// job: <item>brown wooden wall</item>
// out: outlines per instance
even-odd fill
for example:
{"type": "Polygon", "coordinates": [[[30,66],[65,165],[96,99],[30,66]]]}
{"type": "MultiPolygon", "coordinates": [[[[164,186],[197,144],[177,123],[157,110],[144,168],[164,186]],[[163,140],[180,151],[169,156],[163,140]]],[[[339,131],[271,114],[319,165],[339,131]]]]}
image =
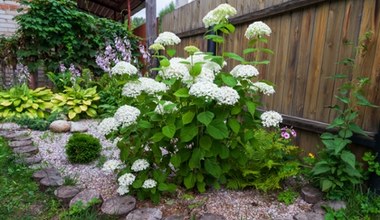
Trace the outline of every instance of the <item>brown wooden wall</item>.
{"type": "MultiPolygon", "coordinates": [[[[338,73],[350,73],[350,80],[362,75],[370,78],[371,82],[366,88],[367,97],[372,103],[380,105],[380,0],[212,0],[196,0],[193,2],[180,8],[164,17],[162,26],[164,31],[172,31],[182,38],[181,44],[176,47],[178,56],[183,56],[183,47],[190,44],[197,46],[202,50],[206,51],[206,42],[203,37],[205,31],[202,20],[206,13],[221,3],[228,3],[238,9],[238,15],[230,19],[236,26],[236,32],[226,41],[226,51],[231,51],[241,55],[247,44],[247,40],[244,36],[245,31],[249,24],[260,19],[271,27],[272,33],[266,46],[273,50],[275,54],[268,57],[271,61],[270,65],[260,67],[260,77],[271,81],[275,83],[276,93],[271,97],[265,97],[263,101],[265,109],[272,109],[288,116],[290,123],[296,118],[302,120],[324,125],[330,122],[336,116],[335,112],[327,107],[338,103],[334,95],[344,80],[335,80],[328,77],[338,73]],[[357,57],[354,48],[358,46],[358,40],[368,32],[372,32],[370,39],[364,43],[368,51],[357,57]],[[358,68],[353,72],[337,62],[348,57],[355,58],[358,68]],[[348,47],[349,42],[354,44],[348,47]]],[[[372,135],[378,131],[380,120],[380,109],[366,108],[360,108],[361,116],[357,123],[372,135]]],[[[318,139],[309,132],[305,132],[297,139],[299,143],[313,152],[318,139]]],[[[311,132],[313,128],[307,129],[307,123],[300,127],[311,132]]]]}

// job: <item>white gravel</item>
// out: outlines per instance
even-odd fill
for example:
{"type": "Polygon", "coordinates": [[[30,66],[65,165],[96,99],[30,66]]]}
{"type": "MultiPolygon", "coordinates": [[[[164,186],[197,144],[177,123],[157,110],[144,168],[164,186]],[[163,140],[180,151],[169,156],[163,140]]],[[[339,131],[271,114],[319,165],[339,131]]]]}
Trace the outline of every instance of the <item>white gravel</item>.
{"type": "MultiPolygon", "coordinates": [[[[293,219],[293,215],[310,210],[311,205],[298,198],[294,204],[287,206],[277,201],[276,197],[276,193],[263,193],[256,190],[242,190],[238,191],[226,190],[220,190],[216,191],[212,191],[202,194],[195,195],[192,204],[197,202],[200,204],[195,208],[189,209],[189,204],[183,203],[183,199],[179,198],[179,193],[176,199],[168,204],[168,198],[163,198],[162,202],[159,206],[164,212],[165,215],[185,215],[189,216],[194,213],[200,214],[205,213],[212,213],[222,215],[229,220],[264,220],[268,219],[282,220],[293,219]]],[[[76,179],[78,184],[83,188],[98,189],[104,199],[117,195],[116,175],[104,173],[98,165],[98,161],[85,165],[72,164],[68,162],[65,152],[65,146],[72,133],[53,133],[49,131],[31,131],[31,135],[35,144],[39,147],[40,153],[46,166],[51,166],[56,168],[61,172],[62,176],[69,176],[76,179]]],[[[88,133],[98,137],[103,147],[102,154],[109,159],[117,159],[119,154],[117,147],[113,146],[112,142],[107,140],[98,133],[96,129],[99,121],[91,120],[82,120],[78,123],[88,127],[88,133]]],[[[139,207],[149,206],[153,206],[149,203],[140,203],[139,207]]]]}

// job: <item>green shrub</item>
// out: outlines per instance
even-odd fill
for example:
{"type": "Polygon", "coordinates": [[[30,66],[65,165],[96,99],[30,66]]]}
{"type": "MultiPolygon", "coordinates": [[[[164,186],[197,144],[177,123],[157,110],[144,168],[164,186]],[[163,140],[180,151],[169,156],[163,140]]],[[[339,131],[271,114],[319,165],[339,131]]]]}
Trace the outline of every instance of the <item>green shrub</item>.
{"type": "Polygon", "coordinates": [[[99,140],[91,135],[87,134],[75,133],[70,138],[66,146],[66,152],[68,159],[71,163],[88,163],[96,159],[100,156],[101,148],[101,146],[99,140]]]}

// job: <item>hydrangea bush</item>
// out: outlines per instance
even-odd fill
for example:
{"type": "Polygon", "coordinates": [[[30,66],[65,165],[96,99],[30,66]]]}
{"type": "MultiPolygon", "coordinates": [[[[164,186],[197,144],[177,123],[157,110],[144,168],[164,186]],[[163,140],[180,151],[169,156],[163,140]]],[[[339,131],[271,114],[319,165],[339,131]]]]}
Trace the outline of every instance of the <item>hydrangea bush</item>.
{"type": "MultiPolygon", "coordinates": [[[[215,55],[202,52],[196,47],[191,45],[184,48],[189,55],[187,58],[173,57],[174,53],[168,53],[168,57],[160,55],[168,46],[180,43],[180,39],[174,33],[164,32],[149,49],[154,51],[153,56],[159,60],[160,66],[154,70],[159,71],[155,79],[138,77],[136,72],[118,69],[131,76],[131,80],[125,84],[122,94],[126,96],[128,105],[121,106],[113,117],[105,119],[99,124],[99,130],[109,138],[119,138],[117,146],[121,149],[120,160],[126,164],[121,170],[117,162],[106,163],[108,171],[112,167],[119,171],[119,194],[134,193],[140,198],[150,198],[157,203],[162,192],[173,192],[178,184],[190,189],[196,188],[200,192],[204,192],[207,187],[219,188],[222,183],[236,189],[235,182],[244,182],[244,169],[249,169],[247,151],[251,152],[255,143],[255,130],[271,126],[278,127],[282,119],[281,115],[271,110],[262,114],[255,108],[261,105],[260,99],[263,94],[270,95],[275,92],[273,86],[256,78],[260,74],[255,65],[265,64],[269,61],[249,61],[236,54],[222,51],[215,55]],[[225,70],[227,64],[232,59],[241,62],[229,72],[225,70]]],[[[203,20],[206,27],[213,27],[213,31],[219,35],[206,34],[205,39],[209,39],[223,45],[225,36],[233,33],[235,28],[227,19],[236,14],[236,10],[228,4],[223,4],[207,14],[203,20]]],[[[255,22],[248,29],[246,34],[250,47],[245,50],[244,54],[266,52],[271,53],[270,49],[256,48],[256,42],[266,42],[265,36],[270,35],[270,28],[261,22],[255,22]]],[[[254,184],[247,183],[243,186],[249,186],[254,184]]]]}

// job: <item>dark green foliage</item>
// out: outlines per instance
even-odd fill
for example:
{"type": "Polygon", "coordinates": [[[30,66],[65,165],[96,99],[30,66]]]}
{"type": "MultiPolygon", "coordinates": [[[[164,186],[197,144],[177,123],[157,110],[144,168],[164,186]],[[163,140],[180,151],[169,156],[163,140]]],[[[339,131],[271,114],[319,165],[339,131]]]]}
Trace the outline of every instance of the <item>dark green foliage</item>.
{"type": "Polygon", "coordinates": [[[66,152],[68,159],[71,163],[88,163],[96,159],[100,156],[101,148],[102,148],[100,143],[99,140],[91,135],[87,134],[75,133],[70,138],[66,146],[66,152]]]}
{"type": "Polygon", "coordinates": [[[127,37],[131,40],[131,44],[134,51],[137,51],[137,39],[120,23],[107,19],[98,18],[78,10],[76,5],[76,1],[70,0],[23,0],[19,2],[28,10],[16,17],[19,28],[16,36],[16,40],[8,41],[0,41],[0,46],[6,46],[1,54],[2,58],[6,57],[4,53],[13,55],[13,62],[17,58],[29,67],[29,70],[34,71],[39,67],[44,66],[48,72],[57,70],[60,63],[67,65],[72,64],[80,68],[84,66],[96,71],[100,72],[95,62],[96,51],[103,50],[106,42],[112,42],[116,36],[127,37]]]}
{"type": "Polygon", "coordinates": [[[48,130],[50,124],[57,119],[58,119],[60,113],[56,112],[55,113],[51,113],[46,119],[35,118],[23,117],[19,118],[15,117],[5,120],[8,121],[16,123],[21,126],[25,126],[33,130],[37,130],[42,131],[48,130]]]}
{"type": "Polygon", "coordinates": [[[293,204],[297,198],[299,194],[293,190],[292,189],[288,189],[279,193],[277,198],[279,202],[282,202],[287,205],[293,204]]]}

